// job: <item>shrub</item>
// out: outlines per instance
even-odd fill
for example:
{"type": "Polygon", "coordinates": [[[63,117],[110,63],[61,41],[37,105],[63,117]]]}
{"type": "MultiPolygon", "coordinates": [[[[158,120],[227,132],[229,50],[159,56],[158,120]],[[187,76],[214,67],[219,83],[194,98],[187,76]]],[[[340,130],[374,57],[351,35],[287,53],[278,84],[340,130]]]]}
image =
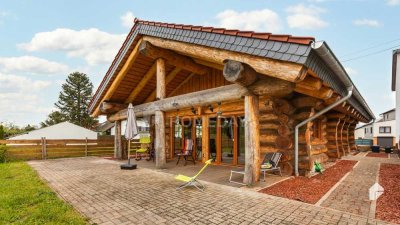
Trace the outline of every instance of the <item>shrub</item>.
{"type": "Polygon", "coordinates": [[[3,144],[0,144],[0,163],[2,163],[6,162],[7,158],[7,146],[3,144]]]}

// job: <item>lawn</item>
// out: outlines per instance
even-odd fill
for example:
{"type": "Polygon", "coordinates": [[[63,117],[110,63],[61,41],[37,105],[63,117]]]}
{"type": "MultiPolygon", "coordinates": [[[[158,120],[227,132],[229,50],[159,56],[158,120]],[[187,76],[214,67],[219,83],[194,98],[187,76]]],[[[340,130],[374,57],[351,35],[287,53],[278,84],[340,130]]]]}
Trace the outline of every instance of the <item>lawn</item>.
{"type": "Polygon", "coordinates": [[[69,205],[57,197],[55,193],[41,180],[33,169],[23,162],[15,162],[11,163],[0,164],[0,224],[87,224],[87,220],[84,218],[69,205]]]}

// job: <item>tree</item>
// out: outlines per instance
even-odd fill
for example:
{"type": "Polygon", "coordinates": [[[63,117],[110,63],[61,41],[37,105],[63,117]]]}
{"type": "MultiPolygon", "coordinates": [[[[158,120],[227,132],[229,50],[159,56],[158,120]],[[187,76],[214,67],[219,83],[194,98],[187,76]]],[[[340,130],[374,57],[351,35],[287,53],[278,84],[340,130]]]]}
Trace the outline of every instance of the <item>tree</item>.
{"type": "Polygon", "coordinates": [[[88,128],[93,128],[97,124],[97,120],[92,117],[88,114],[88,107],[91,97],[93,89],[93,85],[86,74],[77,72],[74,72],[69,75],[65,82],[62,86],[62,90],[59,95],[59,100],[55,105],[65,117],[68,121],[80,126],[88,128]]]}
{"type": "Polygon", "coordinates": [[[0,140],[3,140],[5,137],[5,133],[3,125],[0,125],[0,140]]]}
{"type": "Polygon", "coordinates": [[[48,116],[48,117],[43,123],[42,121],[40,125],[42,128],[45,127],[50,126],[63,122],[67,120],[65,115],[63,114],[59,111],[52,111],[48,116]]]}

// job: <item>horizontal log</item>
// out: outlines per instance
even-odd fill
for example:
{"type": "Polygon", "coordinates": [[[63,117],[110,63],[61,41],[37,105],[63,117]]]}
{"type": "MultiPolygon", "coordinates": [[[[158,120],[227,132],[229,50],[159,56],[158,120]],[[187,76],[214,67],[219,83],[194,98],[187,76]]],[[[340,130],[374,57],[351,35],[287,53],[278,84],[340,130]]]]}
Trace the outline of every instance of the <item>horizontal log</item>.
{"type": "Polygon", "coordinates": [[[176,41],[147,36],[142,39],[150,42],[154,45],[163,48],[169,49],[177,52],[200,60],[210,62],[211,64],[223,65],[224,60],[229,59],[242,62],[250,66],[263,75],[274,77],[292,82],[296,82],[304,79],[307,74],[307,69],[303,65],[276,60],[269,59],[264,57],[259,57],[236,52],[218,49],[176,41]]]}
{"type": "MultiPolygon", "coordinates": [[[[189,108],[195,106],[206,106],[218,102],[230,101],[239,99],[243,96],[253,93],[259,95],[266,95],[273,96],[292,93],[293,89],[293,84],[289,82],[269,77],[261,78],[255,83],[247,87],[242,86],[237,84],[233,84],[215,88],[200,91],[182,95],[171,97],[156,101],[134,106],[134,110],[137,117],[141,117],[154,114],[155,111],[165,111],[176,110],[182,108],[189,108]]],[[[115,114],[108,116],[108,121],[113,122],[117,120],[123,120],[127,118],[127,109],[124,109],[115,114]]]]}
{"type": "Polygon", "coordinates": [[[106,114],[113,113],[117,112],[127,107],[127,104],[118,103],[114,102],[110,102],[104,101],[105,102],[101,102],[99,106],[101,112],[106,114]]]}
{"type": "Polygon", "coordinates": [[[260,113],[260,115],[259,119],[260,123],[270,121],[276,121],[278,120],[278,116],[272,113],[260,113]]]}
{"type": "Polygon", "coordinates": [[[139,48],[139,52],[144,55],[153,59],[162,58],[166,60],[171,64],[178,67],[183,68],[190,71],[201,75],[206,73],[209,71],[208,67],[198,64],[191,59],[191,58],[179,54],[170,50],[163,49],[152,45],[149,41],[144,41],[140,44],[139,48]]]}
{"type": "Polygon", "coordinates": [[[296,85],[295,91],[302,94],[314,97],[320,99],[324,100],[329,98],[332,96],[333,92],[334,91],[330,88],[324,86],[319,90],[310,90],[300,86],[296,85]]]}
{"type": "Polygon", "coordinates": [[[296,86],[298,86],[305,89],[312,90],[320,90],[322,86],[322,82],[321,79],[314,77],[310,76],[306,76],[303,80],[297,83],[296,86]]]}
{"type": "Polygon", "coordinates": [[[224,63],[223,75],[227,81],[245,86],[248,86],[252,84],[258,79],[258,75],[256,71],[248,65],[244,63],[238,61],[232,60],[225,60],[224,63]]]}

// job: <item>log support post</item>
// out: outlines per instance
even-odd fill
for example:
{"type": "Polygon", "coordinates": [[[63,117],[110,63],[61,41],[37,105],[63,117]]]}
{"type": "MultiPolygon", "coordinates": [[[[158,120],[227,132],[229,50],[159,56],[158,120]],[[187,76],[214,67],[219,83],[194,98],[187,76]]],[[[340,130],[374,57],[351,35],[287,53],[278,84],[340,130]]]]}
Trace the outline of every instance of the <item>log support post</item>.
{"type": "Polygon", "coordinates": [[[115,127],[114,125],[115,130],[114,145],[114,158],[121,159],[122,157],[122,145],[121,128],[121,122],[122,121],[118,120],[116,121],[115,122],[115,127]]]}
{"type": "Polygon", "coordinates": [[[204,115],[202,117],[202,162],[206,162],[209,158],[209,120],[208,116],[204,115]]]}
{"type": "MultiPolygon", "coordinates": [[[[155,141],[156,163],[156,169],[164,169],[166,166],[166,151],[165,134],[166,136],[165,127],[165,113],[159,110],[155,110],[155,141]]],[[[166,96],[166,92],[165,79],[166,75],[165,68],[165,62],[163,58],[158,58],[156,62],[157,66],[156,74],[157,82],[156,95],[157,99],[164,99],[166,96]]]]}
{"type": "Polygon", "coordinates": [[[244,103],[245,107],[245,173],[243,182],[248,185],[251,185],[258,181],[259,181],[260,171],[260,157],[259,124],[259,97],[257,96],[250,95],[245,97],[244,103]]]}

